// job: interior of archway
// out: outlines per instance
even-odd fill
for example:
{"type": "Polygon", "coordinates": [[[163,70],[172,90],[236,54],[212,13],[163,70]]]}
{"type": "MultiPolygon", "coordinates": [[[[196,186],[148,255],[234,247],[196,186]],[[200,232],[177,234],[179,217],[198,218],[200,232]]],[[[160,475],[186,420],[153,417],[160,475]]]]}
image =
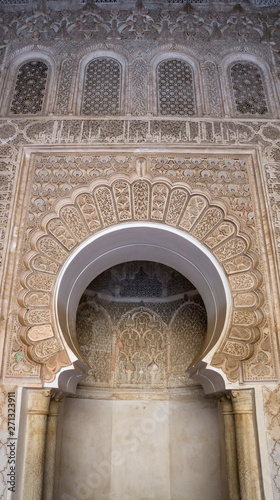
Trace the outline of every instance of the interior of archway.
{"type": "Polygon", "coordinates": [[[61,423],[57,488],[57,499],[69,494],[71,498],[101,499],[144,500],[185,500],[188,490],[188,500],[221,500],[225,498],[223,483],[223,450],[221,446],[218,407],[217,400],[206,398],[201,387],[189,379],[185,372],[202,348],[207,328],[207,313],[201,297],[193,284],[178,272],[162,264],[148,261],[132,261],[116,265],[103,272],[92,281],[82,295],[77,312],[76,329],[78,345],[84,358],[90,367],[88,376],[79,384],[75,398],[67,398],[61,423]]]}
{"type": "Polygon", "coordinates": [[[78,308],[76,328],[80,349],[91,369],[89,375],[83,384],[95,387],[113,387],[118,389],[135,388],[142,390],[146,388],[163,389],[186,386],[189,382],[187,378],[186,371],[201,349],[206,335],[207,325],[206,309],[200,296],[192,283],[176,271],[162,264],[143,261],[132,261],[115,266],[104,272],[91,282],[83,294],[78,308]]]}

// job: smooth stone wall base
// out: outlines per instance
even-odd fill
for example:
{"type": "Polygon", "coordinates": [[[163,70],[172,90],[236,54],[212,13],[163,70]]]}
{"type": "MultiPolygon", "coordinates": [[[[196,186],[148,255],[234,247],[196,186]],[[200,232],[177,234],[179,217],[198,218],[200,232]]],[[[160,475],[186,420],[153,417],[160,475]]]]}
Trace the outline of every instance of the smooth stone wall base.
{"type": "Polygon", "coordinates": [[[225,500],[222,484],[221,459],[217,402],[210,400],[204,400],[192,402],[158,401],[109,401],[86,399],[66,399],[65,404],[62,431],[60,437],[60,455],[57,466],[57,492],[54,500],[153,500],[225,500]]]}

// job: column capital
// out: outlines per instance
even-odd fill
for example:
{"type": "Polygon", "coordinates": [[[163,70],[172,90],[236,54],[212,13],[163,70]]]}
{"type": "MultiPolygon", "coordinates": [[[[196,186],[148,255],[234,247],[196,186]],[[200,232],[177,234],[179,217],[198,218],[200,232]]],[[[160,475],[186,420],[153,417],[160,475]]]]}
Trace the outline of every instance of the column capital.
{"type": "Polygon", "coordinates": [[[220,398],[219,400],[221,404],[222,409],[222,413],[225,415],[230,414],[232,415],[233,411],[232,403],[230,394],[226,394],[221,397],[220,398]]]}
{"type": "Polygon", "coordinates": [[[235,414],[238,413],[244,413],[244,414],[248,413],[252,414],[253,410],[253,391],[250,389],[241,389],[243,390],[233,391],[231,393],[231,398],[233,406],[233,410],[235,414]]]}
{"type": "Polygon", "coordinates": [[[62,390],[54,388],[53,387],[50,391],[50,393],[51,399],[56,401],[57,402],[61,402],[67,397],[69,393],[66,392],[62,390]]]}
{"type": "Polygon", "coordinates": [[[51,392],[50,390],[40,389],[28,389],[27,402],[27,413],[30,414],[47,415],[48,413],[49,405],[51,396],[51,392]]]}

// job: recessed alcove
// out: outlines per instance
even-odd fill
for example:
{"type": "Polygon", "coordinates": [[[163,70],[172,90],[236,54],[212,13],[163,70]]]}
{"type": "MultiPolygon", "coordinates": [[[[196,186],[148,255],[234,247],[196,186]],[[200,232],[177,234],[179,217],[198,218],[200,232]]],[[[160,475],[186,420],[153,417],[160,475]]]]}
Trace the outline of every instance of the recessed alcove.
{"type": "Polygon", "coordinates": [[[211,253],[195,238],[175,228],[160,224],[145,222],[134,222],[117,225],[100,231],[86,240],[71,254],[63,266],[56,282],[55,299],[55,314],[58,328],[61,332],[71,361],[81,360],[81,352],[78,344],[76,330],[76,316],[79,303],[82,295],[92,280],[108,269],[115,265],[135,260],[156,262],[168,266],[180,273],[192,282],[200,294],[207,312],[207,331],[203,348],[193,364],[202,360],[207,362],[211,361],[211,349],[222,341],[228,327],[232,304],[232,298],[225,275],[221,267],[211,253]]]}
{"type": "Polygon", "coordinates": [[[190,384],[186,371],[201,351],[207,332],[207,313],[202,299],[195,287],[188,279],[175,270],[160,263],[145,261],[131,261],[114,266],[97,276],[88,286],[82,296],[77,310],[76,333],[80,350],[90,368],[89,375],[80,385],[109,388],[135,388],[142,389],[149,388],[166,389],[174,387],[184,387],[190,384]]]}
{"type": "Polygon", "coordinates": [[[138,259],[118,263],[104,270],[88,283],[81,295],[77,308],[75,330],[77,348],[90,368],[88,376],[79,383],[75,396],[65,399],[63,416],[60,421],[60,436],[57,472],[57,498],[113,499],[132,500],[185,500],[187,495],[188,500],[223,500],[227,497],[224,485],[224,451],[222,443],[218,401],[213,398],[206,397],[201,386],[188,377],[186,370],[203,349],[208,330],[207,309],[195,285],[177,270],[160,262],[138,259]]]}

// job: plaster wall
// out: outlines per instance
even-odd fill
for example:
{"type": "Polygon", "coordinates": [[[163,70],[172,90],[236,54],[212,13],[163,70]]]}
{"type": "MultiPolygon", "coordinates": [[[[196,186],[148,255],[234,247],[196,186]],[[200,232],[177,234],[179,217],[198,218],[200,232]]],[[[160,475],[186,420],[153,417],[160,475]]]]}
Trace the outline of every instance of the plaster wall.
{"type": "Polygon", "coordinates": [[[185,401],[109,400],[77,399],[65,400],[62,431],[60,437],[60,455],[57,466],[57,487],[56,500],[100,499],[145,500],[185,500],[187,495],[188,500],[224,500],[226,496],[222,486],[221,453],[219,442],[219,424],[217,403],[211,400],[185,401]]]}
{"type": "MultiPolygon", "coordinates": [[[[131,176],[131,183],[140,177],[152,179],[159,174],[172,190],[175,182],[199,191],[209,199],[213,196],[238,218],[249,239],[249,246],[255,255],[251,265],[257,270],[256,281],[238,300],[238,332],[215,362],[238,387],[253,387],[258,394],[256,412],[265,500],[280,499],[279,336],[280,175],[279,77],[280,73],[279,0],[256,0],[236,2],[161,0],[117,0],[82,2],[58,2],[30,0],[1,0],[0,82],[0,155],[0,271],[1,275],[0,396],[0,499],[7,499],[8,449],[7,393],[19,386],[41,387],[46,380],[68,362],[56,341],[45,337],[41,357],[31,352],[29,341],[23,334],[23,327],[46,335],[52,331],[44,326],[50,309],[46,293],[37,288],[29,290],[37,308],[30,324],[31,315],[19,316],[22,298],[19,274],[33,268],[22,257],[27,250],[34,252],[33,240],[28,247],[26,240],[38,229],[43,231],[42,220],[65,203],[69,203],[71,192],[84,185],[86,194],[94,180],[102,179],[112,185],[113,180],[131,176]],[[92,55],[117,58],[123,68],[121,114],[112,116],[109,107],[105,115],[81,115],[81,105],[84,69],[92,55]],[[192,116],[180,115],[165,117],[156,109],[157,95],[156,71],[159,60],[179,58],[192,66],[197,113],[192,116]],[[50,69],[43,108],[39,113],[13,114],[10,110],[19,66],[31,60],[44,61],[50,69]],[[235,61],[257,65],[263,81],[267,110],[264,114],[239,113],[229,73],[235,61]],[[181,154],[187,152],[198,158],[203,152],[217,158],[216,168],[188,160],[185,168],[179,167],[181,154]],[[169,152],[178,156],[179,161],[165,171],[149,163],[153,153],[162,155],[169,152]],[[244,312],[245,297],[252,305],[252,296],[256,301],[249,312],[244,312]],[[247,166],[245,171],[241,162],[231,163],[241,155],[247,166]],[[82,151],[89,156],[85,164],[79,156],[82,151]],[[254,316],[257,303],[262,309],[261,314],[254,316]],[[72,174],[72,164],[78,166],[77,176],[72,174]],[[71,161],[64,161],[62,153],[72,157],[71,161]],[[243,343],[248,350],[240,357],[243,343]],[[50,163],[46,154],[57,158],[50,163]],[[39,310],[40,299],[46,310],[39,310]],[[257,321],[251,326],[252,315],[257,321]]],[[[207,490],[194,492],[194,498],[211,498],[213,485],[213,498],[219,500],[209,469],[217,458],[214,445],[202,440],[202,430],[209,429],[209,421],[199,427],[204,409],[192,429],[193,445],[198,460],[192,460],[190,443],[181,448],[191,426],[189,412],[186,425],[177,406],[173,416],[170,408],[176,405],[189,408],[203,403],[168,403],[168,421],[159,422],[157,429],[164,427],[164,432],[148,434],[135,451],[143,478],[140,489],[136,479],[135,462],[126,453],[124,464],[110,466],[110,472],[97,473],[91,464],[94,458],[102,463],[104,449],[111,464],[117,436],[127,436],[126,420],[137,429],[135,401],[102,401],[72,399],[66,402],[61,445],[62,449],[57,496],[58,500],[117,498],[112,496],[118,472],[120,479],[119,500],[138,499],[134,492],[122,491],[123,484],[134,484],[147,500],[146,486],[151,490],[144,467],[148,470],[157,490],[158,498],[162,499],[154,463],[162,474],[167,470],[168,481],[164,483],[173,500],[182,492],[193,492],[186,478],[207,490]],[[188,464],[187,458],[200,469],[203,480],[187,467],[182,477],[182,464],[188,464]],[[99,490],[93,487],[100,476],[106,480],[99,490]]],[[[25,451],[18,446],[17,493],[21,499],[20,474],[25,451]]],[[[25,423],[25,406],[17,400],[20,425],[15,426],[19,434],[25,423]]],[[[50,263],[45,257],[40,263],[42,272],[57,265],[56,259],[50,263]]],[[[240,272],[240,284],[249,276],[240,272]]],[[[93,228],[96,222],[93,213],[89,222],[93,228]]],[[[233,389],[231,382],[227,382],[227,389],[233,389]]],[[[118,205],[119,222],[122,207],[118,205]]],[[[235,266],[243,265],[238,258],[235,266]]]]}

